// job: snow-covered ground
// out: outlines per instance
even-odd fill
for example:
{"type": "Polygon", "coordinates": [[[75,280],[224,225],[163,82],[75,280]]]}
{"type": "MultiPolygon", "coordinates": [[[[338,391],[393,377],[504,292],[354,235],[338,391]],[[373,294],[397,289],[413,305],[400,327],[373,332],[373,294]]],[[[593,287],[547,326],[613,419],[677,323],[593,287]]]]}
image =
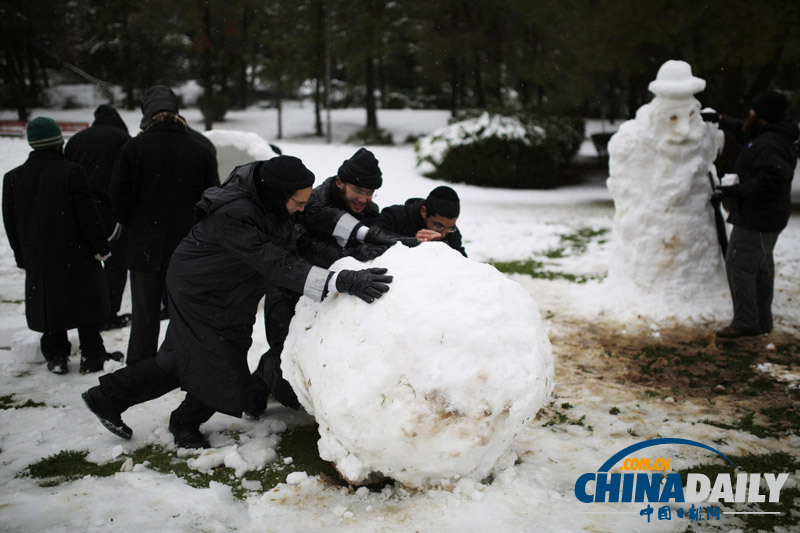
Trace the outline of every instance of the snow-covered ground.
{"type": "MultiPolygon", "coordinates": [[[[572,492],[575,481],[583,472],[594,472],[609,456],[629,445],[658,436],[691,439],[712,445],[726,454],[737,455],[783,450],[797,455],[800,438],[760,439],[749,433],[698,423],[712,412],[725,412],[722,403],[711,409],[706,399],[648,397],[637,384],[590,380],[584,366],[604,356],[600,347],[580,342],[578,332],[603,327],[623,335],[640,333],[654,337],[676,324],[658,320],[621,322],[604,310],[612,296],[596,289],[607,268],[613,212],[610,194],[601,182],[544,191],[514,191],[453,184],[462,201],[461,229],[470,258],[477,261],[540,260],[546,270],[590,277],[586,284],[513,275],[537,301],[552,342],[556,369],[554,398],[575,420],[585,415],[585,423],[546,425],[547,418],[536,419],[512,444],[520,459],[483,484],[464,479],[452,490],[410,491],[397,487],[373,493],[364,488],[354,491],[329,484],[319,477],[289,471],[287,482],[265,492],[243,480],[241,485],[252,492],[244,499],[234,498],[228,485],[213,482],[208,488],[192,488],[182,478],[130,463],[113,476],[85,478],[42,488],[34,478],[18,476],[28,465],[64,450],[88,451],[87,460],[103,464],[151,443],[174,450],[167,426],[169,413],[183,397],[177,391],[124,413],[125,421],[135,430],[131,441],[122,441],[106,431],[83,405],[79,393],[97,383],[97,375],[80,376],[74,355],[67,376],[48,373],[38,350],[38,334],[26,330],[24,314],[24,273],[16,268],[3,230],[0,239],[0,388],[18,406],[30,400],[45,406],[0,410],[0,531],[453,531],[676,531],[686,529],[688,520],[645,521],[639,504],[580,504],[572,492]],[[586,250],[546,255],[566,245],[563,238],[587,229],[609,233],[589,240],[586,250]],[[621,414],[608,412],[615,405],[621,414]]],[[[313,130],[313,106],[297,104],[284,110],[284,140],[276,140],[276,111],[256,108],[230,114],[220,128],[255,132],[290,155],[300,157],[321,182],[358,148],[341,141],[365,122],[364,110],[334,110],[334,144],[309,135],[313,130]]],[[[257,421],[216,415],[202,427],[215,448],[195,455],[190,465],[200,470],[226,464],[241,472],[265,467],[275,457],[274,448],[287,428],[314,423],[308,416],[270,405],[267,417],[257,421]]],[[[776,331],[800,338],[800,320],[800,217],[795,215],[776,245],[776,331]]],[[[401,203],[410,196],[424,196],[440,183],[424,177],[410,144],[373,148],[385,176],[375,201],[382,206],[401,203]]],[[[402,142],[407,136],[428,133],[447,123],[447,111],[379,111],[379,124],[402,142]]],[[[0,174],[22,163],[30,150],[23,139],[0,138],[0,174]]],[[[680,446],[668,451],[674,469],[709,460],[709,453],[680,446]]],[[[249,359],[252,367],[266,348],[262,316],[257,318],[249,359]]],[[[91,108],[65,111],[36,111],[59,120],[92,121],[91,108]]],[[[126,350],[128,328],[102,334],[109,350],[126,350]]],[[[121,112],[132,134],[137,132],[140,112],[121,112]]],[[[198,110],[188,109],[183,113],[194,127],[202,129],[198,110]]],[[[797,369],[783,368],[780,379],[797,382],[797,369]]],[[[580,149],[583,156],[595,155],[590,141],[580,149]]],[[[719,526],[735,528],[735,519],[725,516],[719,526]]],[[[589,122],[589,133],[603,128],[597,123],[589,122]]],[[[126,294],[122,310],[130,309],[130,297],[126,294]]],[[[75,332],[70,333],[74,348],[78,344],[75,332]]],[[[695,324],[710,329],[721,324],[695,324]]],[[[16,118],[7,111],[0,118],[16,118]]],[[[106,372],[119,366],[107,363],[106,372]]],[[[797,473],[786,483],[796,484],[797,473]]]]}

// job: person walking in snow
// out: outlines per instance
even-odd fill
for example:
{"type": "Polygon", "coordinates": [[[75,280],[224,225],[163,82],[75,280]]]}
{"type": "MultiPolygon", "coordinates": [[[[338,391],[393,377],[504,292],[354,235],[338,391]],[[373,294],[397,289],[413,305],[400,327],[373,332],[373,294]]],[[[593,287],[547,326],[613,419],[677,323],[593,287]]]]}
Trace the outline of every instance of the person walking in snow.
{"type": "Polygon", "coordinates": [[[303,211],[310,197],[314,176],[299,159],[289,156],[278,156],[266,161],[258,161],[237,167],[223,185],[207,190],[196,207],[199,221],[174,251],[167,275],[167,293],[170,310],[170,323],[157,357],[102,377],[99,385],[85,392],[83,398],[89,408],[111,432],[123,438],[130,439],[133,431],[121,420],[121,413],[132,406],[160,396],[180,386],[187,393],[184,402],[171,414],[169,428],[179,446],[191,448],[210,447],[207,440],[198,427],[217,411],[237,417],[252,407],[251,375],[248,368],[247,357],[259,301],[270,287],[280,287],[319,301],[331,293],[348,293],[370,303],[387,291],[392,278],[382,269],[330,271],[310,264],[297,255],[296,244],[295,214],[303,211]]]}
{"type": "Polygon", "coordinates": [[[375,225],[395,234],[415,238],[420,241],[428,241],[441,240],[467,258],[467,255],[462,243],[462,236],[456,225],[460,212],[460,201],[458,195],[452,188],[445,186],[439,186],[432,190],[426,199],[412,198],[407,200],[404,205],[395,205],[384,208],[376,220],[375,225]]]}
{"type": "MultiPolygon", "coordinates": [[[[351,256],[360,261],[368,261],[378,256],[398,240],[397,236],[387,237],[378,230],[369,232],[380,211],[374,201],[375,191],[381,187],[383,180],[379,162],[371,151],[362,147],[339,167],[336,175],[329,178],[313,189],[308,203],[298,217],[298,249],[301,256],[315,266],[326,268],[342,257],[351,256]]],[[[269,392],[283,405],[298,410],[300,405],[289,383],[284,380],[280,366],[283,347],[299,295],[276,286],[267,292],[264,305],[265,331],[270,348],[263,355],[252,377],[257,406],[247,414],[257,418],[265,409],[269,392]]]]}
{"type": "Polygon", "coordinates": [[[774,284],[773,251],[779,235],[788,223],[791,211],[791,185],[797,160],[794,144],[800,136],[800,130],[796,121],[790,117],[788,99],[778,92],[768,91],[756,96],[751,105],[747,121],[713,113],[704,114],[704,120],[719,121],[719,128],[733,135],[742,148],[733,169],[740,179],[737,184],[718,187],[716,196],[725,200],[730,213],[727,221],[733,225],[726,256],[726,268],[733,304],[733,319],[730,325],[716,331],[717,337],[729,339],[768,333],[773,329],[772,303],[774,284]]]}
{"type": "Polygon", "coordinates": [[[97,325],[108,316],[109,298],[101,262],[109,257],[108,242],[84,170],[79,164],[66,160],[62,152],[63,140],[58,124],[50,118],[37,117],[28,124],[26,130],[27,139],[33,150],[24,164],[8,172],[4,177],[2,208],[6,233],[18,267],[25,269],[25,309],[28,328],[43,333],[40,344],[49,371],[58,374],[67,373],[71,348],[66,331],[77,327],[81,351],[80,372],[87,373],[102,370],[105,360],[122,360],[121,352],[107,353],[97,325]]]}
{"type": "MultiPolygon", "coordinates": [[[[89,128],[79,131],[69,139],[64,148],[64,154],[67,159],[81,164],[86,172],[92,194],[103,224],[106,230],[113,232],[116,226],[116,221],[112,213],[109,189],[112,174],[117,156],[122,147],[130,138],[127,127],[114,107],[104,104],[97,107],[94,113],[94,121],[89,128]]],[[[125,253],[127,244],[126,236],[117,231],[109,244],[111,255],[104,265],[110,300],[111,310],[101,327],[105,329],[121,328],[130,322],[130,315],[119,316],[123,294],[128,276],[125,253]]]]}
{"type": "Polygon", "coordinates": [[[110,186],[110,194],[114,216],[128,236],[127,265],[130,271],[132,310],[131,330],[127,353],[127,364],[136,364],[157,354],[161,308],[167,269],[173,251],[195,222],[193,210],[204,190],[219,183],[217,167],[210,151],[188,136],[186,122],[179,116],[175,95],[167,86],[157,85],[146,91],[142,101],[144,131],[124,145],[116,162],[110,186]]]}

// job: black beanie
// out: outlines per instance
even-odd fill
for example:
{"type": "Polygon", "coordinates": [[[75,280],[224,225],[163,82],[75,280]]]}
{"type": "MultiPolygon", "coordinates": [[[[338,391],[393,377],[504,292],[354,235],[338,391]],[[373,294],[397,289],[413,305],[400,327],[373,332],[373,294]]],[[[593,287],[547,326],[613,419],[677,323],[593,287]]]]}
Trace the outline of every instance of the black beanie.
{"type": "Polygon", "coordinates": [[[755,97],[751,104],[751,108],[759,118],[770,124],[778,123],[784,119],[789,108],[789,102],[785,96],[777,92],[772,91],[768,91],[762,93],[755,97]]]}
{"type": "Polygon", "coordinates": [[[455,218],[459,216],[460,212],[460,201],[458,195],[452,188],[445,186],[439,186],[430,192],[424,203],[426,210],[428,216],[439,215],[448,218],[455,218]]]}
{"type": "Polygon", "coordinates": [[[160,111],[167,111],[176,114],[178,113],[178,99],[174,92],[168,87],[164,85],[156,85],[149,88],[142,97],[141,107],[143,115],[140,125],[140,129],[144,130],[148,127],[153,116],[160,111]]]}
{"type": "Polygon", "coordinates": [[[360,148],[350,159],[344,161],[338,170],[337,175],[343,181],[359,187],[376,190],[382,186],[382,173],[379,167],[378,161],[372,152],[364,148],[360,148]]]}
{"type": "Polygon", "coordinates": [[[305,166],[300,159],[292,156],[279,155],[266,161],[260,166],[258,180],[270,189],[293,192],[297,190],[309,187],[313,185],[315,178],[314,174],[308,169],[305,166]]]}

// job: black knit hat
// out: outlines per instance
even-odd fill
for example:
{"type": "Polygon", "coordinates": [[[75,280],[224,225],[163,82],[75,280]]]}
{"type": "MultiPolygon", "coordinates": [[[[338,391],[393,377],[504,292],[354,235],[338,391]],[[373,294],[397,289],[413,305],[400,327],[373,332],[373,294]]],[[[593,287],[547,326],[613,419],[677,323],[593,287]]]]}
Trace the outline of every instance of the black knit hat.
{"type": "Polygon", "coordinates": [[[431,191],[425,201],[426,211],[428,216],[439,215],[448,218],[455,218],[459,216],[460,212],[460,201],[456,192],[451,188],[447,186],[439,186],[431,191]]]}
{"type": "Polygon", "coordinates": [[[378,161],[372,152],[364,148],[360,148],[350,159],[344,161],[338,170],[337,175],[343,181],[356,186],[374,190],[380,188],[382,184],[382,173],[379,167],[378,161]]]}
{"type": "Polygon", "coordinates": [[[46,117],[36,117],[26,125],[26,134],[28,143],[34,150],[59,148],[63,143],[62,133],[59,126],[53,119],[46,117]]]}
{"type": "Polygon", "coordinates": [[[93,125],[98,125],[100,124],[109,125],[117,128],[123,130],[128,133],[127,127],[117,111],[113,106],[106,104],[101,104],[96,109],[94,113],[95,120],[94,120],[93,125]]]}
{"type": "Polygon", "coordinates": [[[281,155],[272,158],[266,161],[260,166],[258,180],[267,187],[274,190],[289,191],[294,191],[312,186],[315,179],[314,175],[297,157],[281,155]]]}
{"type": "Polygon", "coordinates": [[[154,85],[145,92],[142,98],[141,107],[143,115],[140,125],[141,130],[145,130],[149,125],[153,115],[161,111],[167,111],[176,114],[178,113],[178,99],[174,92],[168,87],[164,85],[154,85]]]}
{"type": "Polygon", "coordinates": [[[784,119],[789,108],[789,102],[785,96],[775,91],[768,91],[762,93],[755,97],[751,104],[751,108],[756,114],[760,118],[766,122],[772,124],[779,122],[784,119]]]}

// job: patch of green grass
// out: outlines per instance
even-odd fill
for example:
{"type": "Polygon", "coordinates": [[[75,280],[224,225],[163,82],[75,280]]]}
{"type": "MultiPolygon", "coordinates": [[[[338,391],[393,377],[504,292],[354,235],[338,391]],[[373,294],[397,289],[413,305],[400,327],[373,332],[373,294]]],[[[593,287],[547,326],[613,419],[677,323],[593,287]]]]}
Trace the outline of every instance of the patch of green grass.
{"type": "Polygon", "coordinates": [[[609,410],[609,414],[613,415],[617,415],[621,412],[620,409],[615,406],[609,410]]]}
{"type": "Polygon", "coordinates": [[[562,279],[576,283],[584,283],[592,278],[588,276],[578,275],[556,271],[545,270],[543,262],[533,259],[528,259],[524,260],[519,260],[504,262],[489,262],[500,271],[507,274],[525,274],[537,279],[544,279],[549,280],[562,279]]]}
{"type": "Polygon", "coordinates": [[[47,404],[39,402],[35,402],[30,399],[28,399],[22,404],[17,403],[13,400],[14,394],[10,394],[8,395],[0,396],[0,410],[27,408],[43,407],[47,404]]]}
{"type": "MultiPolygon", "coordinates": [[[[572,253],[569,255],[574,255],[583,254],[586,250],[590,242],[598,237],[605,235],[609,230],[604,228],[598,229],[585,227],[579,229],[575,232],[570,234],[561,235],[561,242],[569,247],[572,253]]],[[[600,244],[605,241],[599,240],[600,244]]]]}
{"type": "MultiPolygon", "coordinates": [[[[130,456],[134,464],[144,464],[151,470],[167,474],[174,474],[187,482],[191,487],[206,488],[213,481],[228,485],[236,498],[243,498],[250,491],[241,486],[242,479],[259,481],[261,485],[259,492],[267,492],[284,481],[290,472],[303,471],[310,476],[320,475],[329,482],[345,485],[332,464],[319,458],[316,442],[319,437],[316,426],[304,426],[292,429],[281,435],[281,441],[276,450],[278,458],[261,470],[246,472],[242,478],[236,478],[234,469],[222,466],[216,467],[206,473],[188,467],[188,462],[193,456],[179,457],[176,452],[154,445],[148,445],[134,451],[130,456]],[[292,457],[292,463],[285,465],[284,458],[292,457]]],[[[67,450],[40,460],[24,469],[18,476],[40,479],[39,485],[43,487],[55,486],[88,476],[99,477],[110,477],[119,471],[126,457],[102,464],[86,461],[87,451],[67,450]]]]}
{"type": "MultiPolygon", "coordinates": [[[[800,458],[783,452],[773,452],[773,453],[743,456],[728,456],[738,467],[738,471],[729,462],[720,457],[715,457],[711,463],[696,465],[678,471],[685,486],[688,473],[697,473],[706,475],[713,482],[718,474],[727,473],[735,480],[735,473],[778,473],[793,472],[800,467],[800,458]]],[[[737,511],[779,512],[779,515],[737,515],[745,524],[745,531],[772,531],[777,527],[790,528],[798,525],[798,519],[795,515],[800,510],[793,502],[800,497],[800,487],[793,487],[781,489],[779,502],[720,504],[716,505],[729,507],[737,511]]]]}
{"type": "Polygon", "coordinates": [[[724,429],[729,429],[743,431],[754,435],[760,438],[780,438],[785,436],[789,432],[800,435],[800,415],[794,408],[787,406],[781,407],[770,407],[761,409],[760,413],[766,417],[770,421],[768,426],[758,424],[754,421],[755,417],[755,413],[751,412],[743,416],[732,424],[728,424],[721,422],[713,421],[706,419],[700,422],[724,429]]]}

